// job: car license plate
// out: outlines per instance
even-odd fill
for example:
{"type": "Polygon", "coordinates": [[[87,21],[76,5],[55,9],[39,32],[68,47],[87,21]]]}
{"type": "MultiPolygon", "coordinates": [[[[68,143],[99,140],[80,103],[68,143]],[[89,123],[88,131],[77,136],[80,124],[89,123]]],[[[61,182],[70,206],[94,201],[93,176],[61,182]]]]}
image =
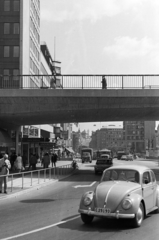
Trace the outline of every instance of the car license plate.
{"type": "Polygon", "coordinates": [[[99,213],[108,214],[112,211],[111,210],[106,208],[96,208],[95,211],[99,213]]]}

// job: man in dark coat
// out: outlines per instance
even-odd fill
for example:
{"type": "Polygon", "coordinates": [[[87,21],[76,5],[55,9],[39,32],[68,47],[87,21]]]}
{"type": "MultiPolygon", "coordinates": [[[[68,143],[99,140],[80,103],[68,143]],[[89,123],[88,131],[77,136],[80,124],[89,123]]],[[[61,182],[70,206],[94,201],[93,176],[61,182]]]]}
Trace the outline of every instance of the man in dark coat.
{"type": "Polygon", "coordinates": [[[107,89],[107,84],[105,76],[103,76],[102,79],[102,89],[107,89]]]}

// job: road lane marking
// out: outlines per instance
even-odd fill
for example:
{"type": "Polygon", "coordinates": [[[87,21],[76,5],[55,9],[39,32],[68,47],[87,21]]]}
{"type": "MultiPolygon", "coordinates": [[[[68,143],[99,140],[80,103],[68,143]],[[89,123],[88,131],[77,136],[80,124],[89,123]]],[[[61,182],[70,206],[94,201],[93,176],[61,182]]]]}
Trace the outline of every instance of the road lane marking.
{"type": "Polygon", "coordinates": [[[67,220],[63,221],[50,225],[40,228],[30,231],[20,234],[9,237],[8,237],[1,239],[0,240],[9,240],[21,237],[35,233],[51,228],[57,226],[61,224],[66,223],[70,221],[74,220],[80,217],[80,215],[77,216],[72,218],[71,218],[67,220]]]}
{"type": "Polygon", "coordinates": [[[89,185],[81,185],[73,186],[74,188],[87,187],[92,187],[96,182],[96,181],[92,183],[89,185]]]}

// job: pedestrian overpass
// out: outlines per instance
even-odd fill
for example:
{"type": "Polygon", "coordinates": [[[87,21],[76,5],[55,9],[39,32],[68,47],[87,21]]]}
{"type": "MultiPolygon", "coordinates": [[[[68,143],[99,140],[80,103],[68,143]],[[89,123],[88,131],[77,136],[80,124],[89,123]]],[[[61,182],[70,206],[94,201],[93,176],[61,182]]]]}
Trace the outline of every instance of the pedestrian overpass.
{"type": "Polygon", "coordinates": [[[61,82],[56,89],[50,87],[50,82],[41,82],[41,78],[45,79],[44,76],[36,76],[40,78],[40,85],[30,84],[30,80],[32,76],[27,76],[27,82],[26,80],[26,76],[17,77],[15,82],[11,81],[9,78],[0,80],[0,127],[15,129],[19,126],[24,125],[49,124],[57,123],[86,122],[115,121],[155,121],[159,120],[159,87],[158,83],[159,75],[105,75],[107,82],[107,89],[101,89],[101,75],[62,75],[57,78],[61,82]]]}

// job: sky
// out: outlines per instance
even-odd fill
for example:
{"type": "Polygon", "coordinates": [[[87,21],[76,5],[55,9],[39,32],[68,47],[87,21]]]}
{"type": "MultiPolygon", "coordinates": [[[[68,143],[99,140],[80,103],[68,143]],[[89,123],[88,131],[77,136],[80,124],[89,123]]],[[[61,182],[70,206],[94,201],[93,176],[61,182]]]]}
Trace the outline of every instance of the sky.
{"type": "MultiPolygon", "coordinates": [[[[61,74],[100,74],[104,75],[111,74],[159,74],[159,0],[41,0],[41,41],[45,41],[54,60],[61,62],[61,74]]],[[[99,126],[108,125],[111,123],[94,123],[99,126]]],[[[93,123],[87,125],[95,128],[93,123]]]]}

